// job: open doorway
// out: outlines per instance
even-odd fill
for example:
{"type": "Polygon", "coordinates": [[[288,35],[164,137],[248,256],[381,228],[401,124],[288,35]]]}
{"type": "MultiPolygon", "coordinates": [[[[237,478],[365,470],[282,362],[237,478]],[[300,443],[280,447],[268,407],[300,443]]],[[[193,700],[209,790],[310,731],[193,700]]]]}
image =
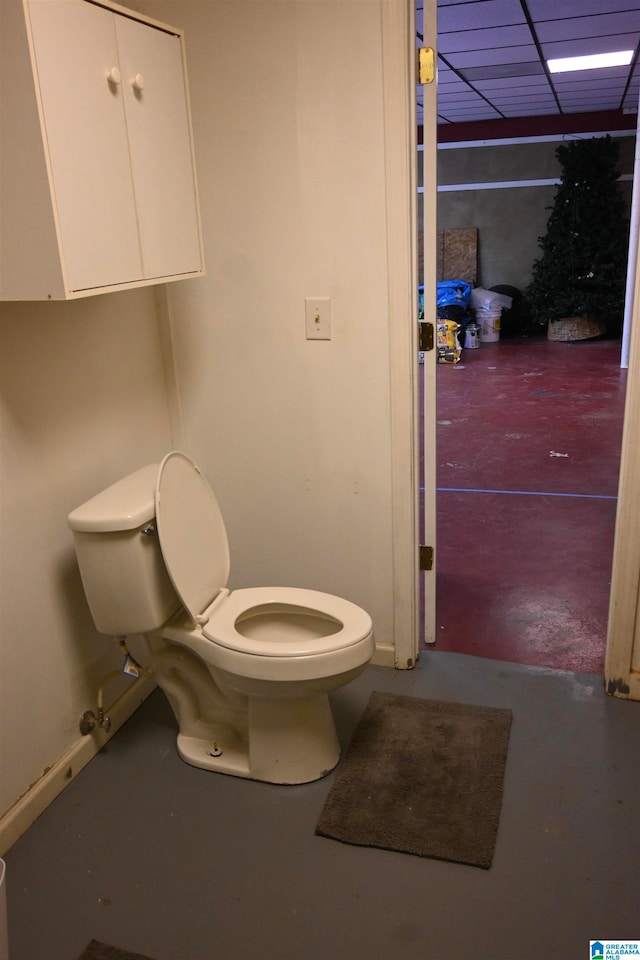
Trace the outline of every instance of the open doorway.
{"type": "Polygon", "coordinates": [[[436,648],[543,667],[591,673],[603,673],[625,394],[626,372],[619,367],[620,341],[606,340],[576,344],[552,343],[540,337],[528,340],[506,339],[466,352],[457,366],[440,365],[438,372],[438,563],[436,648]]]}
{"type": "MultiPolygon", "coordinates": [[[[544,336],[523,336],[516,334],[463,352],[460,363],[437,365],[437,586],[435,648],[562,670],[603,673],[626,381],[626,371],[620,369],[620,339],[606,339],[573,344],[548,342],[544,336]]],[[[496,164],[489,165],[491,186],[475,176],[472,190],[463,182],[459,190],[451,189],[451,177],[465,168],[463,162],[451,163],[452,152],[447,151],[447,189],[439,193],[439,226],[480,226],[479,285],[513,284],[516,252],[532,240],[521,235],[514,244],[514,204],[522,203],[521,222],[527,224],[526,210],[536,202],[541,208],[542,227],[533,226],[533,250],[525,266],[532,267],[538,234],[543,233],[548,213],[546,184],[517,185],[513,171],[507,178],[513,185],[495,189],[496,164]],[[504,257],[496,252],[501,228],[504,257]],[[482,230],[483,216],[493,228],[482,230]],[[442,207],[450,216],[443,224],[442,207]],[[501,201],[502,217],[494,211],[501,201]],[[482,244],[483,233],[491,242],[482,244]]],[[[501,176],[518,155],[512,142],[501,157],[501,176]]],[[[633,166],[633,140],[630,134],[624,156],[631,165],[625,176],[630,182],[633,166]]],[[[549,137],[537,155],[553,154],[556,144],[549,137]]],[[[460,144],[458,151],[475,149],[460,144]]]]}

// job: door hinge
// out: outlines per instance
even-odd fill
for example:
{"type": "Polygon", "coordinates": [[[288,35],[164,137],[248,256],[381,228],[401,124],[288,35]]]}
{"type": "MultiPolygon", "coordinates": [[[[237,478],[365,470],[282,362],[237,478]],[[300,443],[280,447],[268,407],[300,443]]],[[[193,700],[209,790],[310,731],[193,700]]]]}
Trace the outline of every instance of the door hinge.
{"type": "Polygon", "coordinates": [[[419,326],[419,351],[431,351],[434,347],[434,326],[432,322],[420,321],[419,326]]]}
{"type": "Polygon", "coordinates": [[[418,48],[418,56],[417,67],[418,75],[417,84],[422,85],[432,83],[435,78],[435,57],[433,48],[428,47],[418,48]]]}
{"type": "Polygon", "coordinates": [[[434,549],[432,546],[420,545],[419,552],[420,569],[424,571],[429,571],[433,569],[434,549]]]}

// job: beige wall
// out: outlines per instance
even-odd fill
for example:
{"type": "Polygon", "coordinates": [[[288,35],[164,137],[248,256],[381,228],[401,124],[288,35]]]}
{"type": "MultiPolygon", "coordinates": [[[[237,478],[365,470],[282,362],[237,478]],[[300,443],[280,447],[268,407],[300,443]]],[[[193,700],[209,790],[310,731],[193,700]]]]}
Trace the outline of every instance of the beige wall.
{"type": "Polygon", "coordinates": [[[378,0],[304,2],[227,2],[216,0],[155,0],[137,5],[147,13],[185,29],[208,276],[169,288],[176,363],[184,417],[184,443],[216,488],[229,529],[233,587],[274,583],[306,586],[341,594],[371,610],[378,640],[393,641],[388,295],[381,50],[381,14],[378,0]],[[305,340],[304,297],[331,297],[333,338],[330,343],[305,340]],[[366,71],[355,68],[354,50],[369,50],[366,71]]]}
{"type": "Polygon", "coordinates": [[[95,703],[97,686],[104,673],[117,667],[120,657],[113,641],[96,633],[84,600],[66,517],[69,511],[107,484],[143,464],[159,458],[171,442],[166,394],[153,291],[146,289],[62,303],[0,304],[0,655],[0,813],[8,809],[78,737],[79,716],[95,703]]]}

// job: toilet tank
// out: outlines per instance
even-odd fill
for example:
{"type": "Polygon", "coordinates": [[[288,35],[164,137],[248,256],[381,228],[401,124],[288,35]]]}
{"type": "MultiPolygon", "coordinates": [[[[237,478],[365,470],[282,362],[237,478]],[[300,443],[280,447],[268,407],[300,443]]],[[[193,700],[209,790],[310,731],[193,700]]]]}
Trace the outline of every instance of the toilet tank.
{"type": "Polygon", "coordinates": [[[181,605],[166,571],[155,526],[155,489],[159,465],[151,464],[113,484],[68,514],[68,524],[72,532],[83,585],[91,613],[98,631],[110,635],[121,636],[152,631],[163,625],[181,605]]]}

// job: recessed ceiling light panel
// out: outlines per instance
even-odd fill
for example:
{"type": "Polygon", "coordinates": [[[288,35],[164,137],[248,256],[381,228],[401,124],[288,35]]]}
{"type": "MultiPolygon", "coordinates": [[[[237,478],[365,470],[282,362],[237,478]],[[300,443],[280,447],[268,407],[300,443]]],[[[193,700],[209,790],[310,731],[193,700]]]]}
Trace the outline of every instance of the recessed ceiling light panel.
{"type": "Polygon", "coordinates": [[[626,65],[630,63],[633,56],[634,50],[583,56],[549,59],[547,63],[550,73],[556,73],[586,70],[626,65]]]}

